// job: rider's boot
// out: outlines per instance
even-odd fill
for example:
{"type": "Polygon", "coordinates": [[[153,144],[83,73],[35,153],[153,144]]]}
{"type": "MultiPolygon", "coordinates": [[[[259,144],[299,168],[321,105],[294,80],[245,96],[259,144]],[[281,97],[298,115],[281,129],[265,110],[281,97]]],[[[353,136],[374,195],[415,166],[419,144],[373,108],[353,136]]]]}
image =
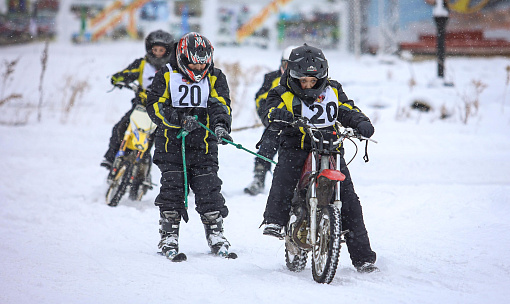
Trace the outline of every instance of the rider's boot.
{"type": "Polygon", "coordinates": [[[361,265],[356,267],[357,271],[361,273],[365,273],[378,272],[380,271],[379,268],[374,265],[374,263],[366,262],[365,263],[361,265]]]}
{"type": "Polygon", "coordinates": [[[219,211],[212,211],[204,214],[200,216],[205,229],[205,233],[207,241],[212,253],[215,254],[225,256],[223,255],[228,255],[230,244],[223,234],[224,230],[223,223],[223,217],[221,216],[219,211]]]}
{"type": "Polygon", "coordinates": [[[267,172],[266,168],[262,165],[258,163],[255,167],[254,174],[254,179],[250,185],[244,189],[245,194],[246,193],[254,196],[260,193],[264,190],[266,172],[267,172]]]}
{"type": "Polygon", "coordinates": [[[179,229],[181,217],[177,211],[164,211],[160,213],[160,230],[159,230],[161,238],[158,247],[167,258],[172,259],[179,253],[178,241],[179,235],[179,229]]]}
{"type": "Polygon", "coordinates": [[[104,158],[100,164],[100,166],[104,167],[108,170],[111,170],[112,168],[115,157],[116,152],[112,149],[110,147],[106,153],[105,152],[104,158]]]}
{"type": "Polygon", "coordinates": [[[267,223],[263,231],[263,235],[266,235],[275,237],[280,239],[284,239],[284,235],[282,232],[283,226],[279,225],[280,224],[267,223]]]}

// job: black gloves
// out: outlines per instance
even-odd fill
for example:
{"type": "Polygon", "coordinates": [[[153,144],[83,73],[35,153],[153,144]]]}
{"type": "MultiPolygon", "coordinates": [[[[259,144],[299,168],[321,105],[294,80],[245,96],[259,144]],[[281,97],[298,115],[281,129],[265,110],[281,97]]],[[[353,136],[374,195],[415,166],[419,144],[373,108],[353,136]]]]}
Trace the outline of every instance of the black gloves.
{"type": "Polygon", "coordinates": [[[361,135],[364,137],[369,138],[374,134],[374,128],[372,124],[368,121],[362,121],[357,125],[356,129],[359,133],[361,135]]]}
{"type": "Polygon", "coordinates": [[[278,108],[274,108],[270,113],[269,115],[270,129],[274,131],[278,131],[282,129],[286,126],[293,121],[294,117],[292,113],[287,110],[282,109],[278,108]]]}
{"type": "Polygon", "coordinates": [[[214,132],[219,142],[220,143],[224,145],[229,144],[226,142],[222,140],[224,139],[233,142],[233,140],[231,136],[229,134],[225,127],[221,125],[217,125],[215,128],[214,132]]]}
{"type": "Polygon", "coordinates": [[[276,121],[292,122],[294,118],[293,114],[287,110],[282,109],[278,108],[274,108],[271,112],[269,117],[271,122],[276,121]]]}
{"type": "Polygon", "coordinates": [[[183,129],[189,133],[196,129],[200,127],[199,123],[198,122],[194,116],[186,115],[183,118],[182,122],[181,124],[183,129]]]}

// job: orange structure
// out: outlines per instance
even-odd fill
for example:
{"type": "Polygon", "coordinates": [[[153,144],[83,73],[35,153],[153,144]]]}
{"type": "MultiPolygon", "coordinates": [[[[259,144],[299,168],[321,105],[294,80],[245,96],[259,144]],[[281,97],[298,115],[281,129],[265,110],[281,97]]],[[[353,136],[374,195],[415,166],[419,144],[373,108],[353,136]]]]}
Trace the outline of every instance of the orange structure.
{"type": "Polygon", "coordinates": [[[271,14],[277,12],[281,6],[285,5],[293,0],[274,0],[261,10],[261,12],[249,20],[238,29],[236,34],[236,38],[238,42],[242,42],[245,38],[249,36],[264,23],[271,14]]]}
{"type": "Polygon", "coordinates": [[[90,26],[92,27],[96,26],[104,21],[108,19],[106,23],[93,32],[91,39],[92,41],[96,41],[107,33],[107,31],[111,29],[121,22],[126,14],[129,17],[127,29],[128,33],[131,37],[136,38],[137,36],[136,26],[135,19],[135,12],[151,0],[135,0],[127,6],[123,7],[122,2],[119,0],[113,3],[98,14],[95,18],[90,21],[90,26]]]}

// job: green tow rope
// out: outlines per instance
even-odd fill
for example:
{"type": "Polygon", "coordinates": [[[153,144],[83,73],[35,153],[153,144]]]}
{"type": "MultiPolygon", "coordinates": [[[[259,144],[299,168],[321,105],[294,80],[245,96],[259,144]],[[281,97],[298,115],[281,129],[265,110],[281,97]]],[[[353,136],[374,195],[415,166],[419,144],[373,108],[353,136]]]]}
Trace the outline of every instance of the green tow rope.
{"type": "MultiPolygon", "coordinates": [[[[274,164],[278,164],[276,162],[271,159],[265,157],[250,150],[245,148],[240,144],[236,144],[233,142],[222,138],[223,141],[228,143],[234,146],[239,149],[241,149],[250,153],[266,161],[270,162],[274,164]]],[[[215,136],[217,137],[215,133],[207,127],[201,123],[199,121],[198,124],[215,136]]]]}
{"type": "MultiPolygon", "coordinates": [[[[188,209],[188,191],[187,170],[185,154],[185,137],[190,133],[182,128],[176,137],[178,138],[182,138],[182,145],[181,143],[182,151],[183,164],[185,191],[185,208],[188,209]]],[[[223,141],[234,146],[239,149],[246,151],[264,160],[272,163],[277,164],[276,162],[271,159],[265,157],[250,150],[245,148],[240,144],[236,144],[233,142],[222,138],[223,141]]],[[[202,123],[197,121],[199,125],[208,131],[216,137],[218,136],[215,133],[202,123]]],[[[194,116],[196,120],[199,116],[194,116]]]]}
{"type": "Polygon", "coordinates": [[[187,170],[185,154],[185,137],[190,133],[182,128],[181,131],[178,133],[177,138],[182,138],[182,142],[181,146],[182,150],[183,168],[184,173],[185,195],[185,208],[187,211],[188,205],[188,189],[187,174],[187,170]]]}

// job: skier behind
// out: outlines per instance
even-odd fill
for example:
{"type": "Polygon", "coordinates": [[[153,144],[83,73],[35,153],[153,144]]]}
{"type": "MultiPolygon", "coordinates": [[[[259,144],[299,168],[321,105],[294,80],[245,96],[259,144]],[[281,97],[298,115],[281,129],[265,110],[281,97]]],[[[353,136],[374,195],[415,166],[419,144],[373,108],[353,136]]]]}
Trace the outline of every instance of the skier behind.
{"type": "MultiPolygon", "coordinates": [[[[257,113],[263,123],[266,129],[268,125],[267,119],[263,119],[263,111],[265,107],[266,100],[269,90],[277,86],[283,73],[287,67],[288,58],[292,50],[295,46],[289,46],[282,51],[281,62],[279,69],[268,73],[264,75],[264,81],[261,87],[256,94],[255,99],[257,113]]],[[[262,192],[264,188],[266,174],[271,168],[271,163],[258,157],[255,158],[254,173],[254,179],[250,185],[244,189],[244,192],[251,195],[256,195],[262,192]]],[[[257,153],[272,160],[276,154],[279,143],[278,132],[268,132],[264,130],[262,141],[259,149],[257,153]]]]}
{"type": "MultiPolygon", "coordinates": [[[[164,66],[168,61],[172,52],[172,47],[174,40],[171,34],[161,30],[152,32],[146,37],[145,42],[146,55],[142,58],[136,59],[124,70],[115,74],[111,78],[111,83],[115,86],[121,88],[138,80],[139,87],[138,91],[132,101],[132,107],[120,120],[113,128],[109,143],[109,147],[100,165],[111,171],[112,165],[130,121],[130,116],[138,104],[145,105],[146,101],[145,98],[146,90],[152,82],[156,72],[164,66]]],[[[150,169],[151,161],[151,153],[145,153],[141,162],[148,166],[147,175],[143,184],[152,189],[150,169]]],[[[152,150],[153,136],[150,137],[148,151],[152,150]]]]}
{"type": "MultiPolygon", "coordinates": [[[[331,130],[335,130],[335,121],[339,121],[343,126],[355,129],[364,137],[371,137],[374,132],[374,128],[370,121],[343,92],[341,84],[334,80],[328,79],[328,63],[323,53],[320,49],[304,44],[303,46],[293,49],[290,55],[287,69],[281,78],[280,85],[269,92],[264,113],[266,118],[272,124],[268,127],[281,130],[278,163],[275,168],[271,187],[264,214],[264,222],[265,226],[263,234],[277,237],[283,240],[282,228],[288,223],[294,189],[299,179],[302,168],[311,148],[310,136],[304,132],[290,126],[286,122],[292,122],[295,117],[306,117],[314,124],[331,130]],[[318,118],[316,113],[323,113],[318,118]],[[331,106],[336,107],[332,112],[331,106]]],[[[368,272],[379,271],[375,264],[376,254],[371,248],[366,228],[364,224],[361,204],[355,192],[351,178],[343,156],[342,146],[341,171],[347,178],[341,182],[341,198],[343,203],[341,210],[343,228],[350,231],[346,237],[348,249],[352,263],[359,272],[368,272]]]]}
{"type": "Polygon", "coordinates": [[[150,117],[158,126],[156,133],[154,162],[159,168],[162,174],[160,192],[154,201],[160,210],[160,231],[161,239],[159,246],[165,256],[174,261],[184,260],[186,255],[179,253],[178,238],[181,218],[188,222],[188,215],[185,206],[185,190],[182,148],[182,139],[176,136],[183,130],[189,132],[185,139],[185,155],[187,179],[195,195],[196,210],[200,215],[205,231],[207,241],[212,253],[231,258],[228,252],[230,244],[224,236],[223,219],[229,214],[224,198],[220,192],[222,182],[218,176],[218,141],[225,144],[222,139],[232,140],[229,134],[231,125],[230,93],[226,78],[222,71],[213,65],[213,47],[208,39],[198,33],[192,32],[183,36],[177,44],[168,64],[158,72],[148,93],[147,108],[150,117]],[[203,123],[216,134],[216,137],[197,123],[203,123]],[[193,116],[198,116],[198,121],[193,116]]]}

